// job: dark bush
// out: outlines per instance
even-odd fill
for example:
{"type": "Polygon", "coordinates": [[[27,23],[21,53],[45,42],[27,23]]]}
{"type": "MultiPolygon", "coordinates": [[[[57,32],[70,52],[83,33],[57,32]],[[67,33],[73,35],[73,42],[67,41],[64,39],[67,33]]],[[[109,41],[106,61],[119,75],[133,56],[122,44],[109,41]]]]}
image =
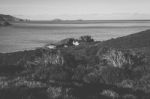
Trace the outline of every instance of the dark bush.
{"type": "Polygon", "coordinates": [[[128,74],[122,69],[112,67],[108,67],[108,68],[103,69],[101,75],[102,78],[106,84],[115,84],[120,82],[123,81],[123,80],[128,78],[128,74]]]}
{"type": "Polygon", "coordinates": [[[92,37],[88,35],[84,36],[81,36],[79,39],[79,41],[84,42],[94,42],[94,38],[93,40],[92,37]]]}

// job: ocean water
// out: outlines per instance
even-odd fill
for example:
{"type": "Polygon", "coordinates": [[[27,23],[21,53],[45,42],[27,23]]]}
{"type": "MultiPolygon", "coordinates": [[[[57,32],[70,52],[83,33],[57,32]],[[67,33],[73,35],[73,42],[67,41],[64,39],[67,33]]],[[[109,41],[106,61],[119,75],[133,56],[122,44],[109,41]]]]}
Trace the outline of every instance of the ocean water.
{"type": "Polygon", "coordinates": [[[83,35],[91,35],[95,40],[99,40],[101,41],[119,37],[127,35],[141,31],[145,30],[150,29],[150,21],[131,21],[126,22],[106,22],[92,23],[86,24],[88,23],[78,24],[61,24],[35,23],[14,23],[13,26],[5,27],[0,27],[0,53],[13,52],[23,50],[27,50],[32,49],[43,46],[47,43],[50,42],[55,42],[61,40],[65,38],[72,37],[77,38],[83,35]]]}

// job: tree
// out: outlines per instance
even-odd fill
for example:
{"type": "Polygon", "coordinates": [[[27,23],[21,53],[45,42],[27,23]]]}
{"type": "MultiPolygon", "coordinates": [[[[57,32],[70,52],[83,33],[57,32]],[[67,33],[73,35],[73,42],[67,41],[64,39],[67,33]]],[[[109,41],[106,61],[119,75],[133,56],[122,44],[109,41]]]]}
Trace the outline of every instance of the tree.
{"type": "Polygon", "coordinates": [[[91,36],[87,35],[83,36],[82,36],[78,39],[82,42],[93,42],[94,40],[91,36]]]}

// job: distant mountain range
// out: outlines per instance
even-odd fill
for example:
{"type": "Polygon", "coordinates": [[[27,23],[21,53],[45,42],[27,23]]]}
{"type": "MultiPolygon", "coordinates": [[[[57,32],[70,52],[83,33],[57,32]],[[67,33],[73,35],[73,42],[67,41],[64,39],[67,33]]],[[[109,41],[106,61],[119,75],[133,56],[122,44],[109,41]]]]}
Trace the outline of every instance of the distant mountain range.
{"type": "Polygon", "coordinates": [[[116,19],[112,20],[103,20],[105,19],[99,20],[89,20],[85,19],[84,21],[84,19],[70,20],[66,20],[57,18],[52,20],[33,20],[35,19],[31,20],[18,18],[14,16],[10,15],[0,14],[0,26],[8,26],[8,25],[12,23],[10,22],[25,22],[36,23],[40,23],[55,24],[91,24],[96,23],[111,22],[120,22],[118,23],[127,22],[135,22],[140,21],[138,22],[143,21],[150,21],[150,20],[146,19],[142,20],[137,19],[133,20],[121,20],[123,19],[114,20],[116,19]]]}

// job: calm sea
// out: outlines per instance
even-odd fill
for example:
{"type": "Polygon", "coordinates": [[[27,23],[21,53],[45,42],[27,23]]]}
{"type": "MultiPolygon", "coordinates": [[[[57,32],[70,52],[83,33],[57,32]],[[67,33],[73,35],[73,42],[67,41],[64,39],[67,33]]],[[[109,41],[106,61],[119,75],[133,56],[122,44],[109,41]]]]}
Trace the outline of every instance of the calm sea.
{"type": "Polygon", "coordinates": [[[61,24],[35,23],[14,23],[13,26],[5,27],[0,27],[0,51],[1,53],[18,51],[21,50],[27,50],[43,46],[47,43],[61,40],[65,38],[72,37],[77,38],[83,35],[90,35],[96,40],[100,40],[100,41],[118,37],[127,35],[141,31],[145,30],[150,29],[150,21],[131,21],[126,22],[104,22],[100,23],[78,24],[61,24]]]}

